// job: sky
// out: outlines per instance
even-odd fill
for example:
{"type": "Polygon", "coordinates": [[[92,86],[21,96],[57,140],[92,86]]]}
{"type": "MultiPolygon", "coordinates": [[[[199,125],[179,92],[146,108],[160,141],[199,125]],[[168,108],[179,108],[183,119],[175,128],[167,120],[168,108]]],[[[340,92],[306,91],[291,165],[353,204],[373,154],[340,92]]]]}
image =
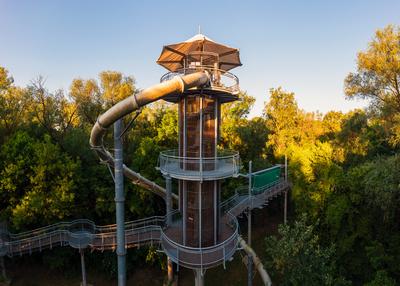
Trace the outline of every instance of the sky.
{"type": "Polygon", "coordinates": [[[0,0],[0,65],[9,70],[17,85],[24,86],[39,75],[45,76],[47,87],[51,90],[62,89],[67,90],[74,78],[96,78],[102,70],[115,70],[135,77],[138,88],[145,88],[159,82],[159,78],[168,71],[155,63],[164,45],[181,42],[197,34],[200,24],[202,33],[216,41],[239,49],[243,65],[230,71],[239,77],[241,89],[256,98],[256,104],[251,112],[250,117],[261,115],[264,104],[269,98],[269,89],[281,86],[286,91],[294,92],[299,107],[307,111],[317,111],[325,113],[331,110],[340,110],[346,112],[352,109],[366,106],[366,101],[346,101],[343,91],[343,81],[347,74],[356,70],[356,58],[358,52],[366,49],[376,30],[391,24],[399,25],[400,15],[400,1],[363,1],[359,0],[347,1],[219,1],[215,0],[189,1],[138,1],[18,0],[0,0]]]}

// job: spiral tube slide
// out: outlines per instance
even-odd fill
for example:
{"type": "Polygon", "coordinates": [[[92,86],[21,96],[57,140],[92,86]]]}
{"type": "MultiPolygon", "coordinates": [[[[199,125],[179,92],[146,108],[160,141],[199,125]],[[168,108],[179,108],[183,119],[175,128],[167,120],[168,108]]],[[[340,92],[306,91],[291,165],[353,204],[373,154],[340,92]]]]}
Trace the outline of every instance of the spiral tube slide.
{"type": "MultiPolygon", "coordinates": [[[[108,128],[119,119],[136,110],[148,104],[156,101],[166,96],[174,94],[180,94],[193,87],[201,87],[209,84],[209,75],[205,72],[196,72],[191,74],[181,76],[177,76],[170,80],[166,81],[144,90],[137,95],[133,95],[117,103],[100,116],[91,131],[90,144],[92,148],[96,151],[100,159],[112,167],[115,167],[115,160],[113,156],[105,147],[103,143],[103,138],[108,128]]],[[[134,183],[155,193],[165,198],[166,196],[166,190],[162,187],[140,175],[140,174],[123,165],[123,174],[134,183]]],[[[178,196],[172,193],[172,198],[177,200],[178,196]]]]}
{"type": "MultiPolygon", "coordinates": [[[[107,129],[117,121],[132,112],[148,104],[156,101],[170,95],[183,93],[190,88],[206,86],[210,83],[210,78],[207,72],[197,72],[190,74],[181,76],[177,76],[170,80],[166,81],[144,90],[137,95],[133,95],[121,101],[113,106],[100,116],[91,131],[90,143],[91,147],[95,150],[101,160],[106,163],[111,167],[115,168],[115,159],[111,153],[106,149],[103,143],[103,139],[107,129]]],[[[147,189],[160,196],[166,198],[167,193],[166,189],[147,179],[123,164],[123,174],[135,184],[147,189]]],[[[245,252],[251,256],[256,267],[263,281],[264,285],[272,286],[270,278],[263,265],[251,247],[239,236],[239,242],[245,252]]],[[[172,199],[179,200],[177,194],[172,194],[172,199]]]]}

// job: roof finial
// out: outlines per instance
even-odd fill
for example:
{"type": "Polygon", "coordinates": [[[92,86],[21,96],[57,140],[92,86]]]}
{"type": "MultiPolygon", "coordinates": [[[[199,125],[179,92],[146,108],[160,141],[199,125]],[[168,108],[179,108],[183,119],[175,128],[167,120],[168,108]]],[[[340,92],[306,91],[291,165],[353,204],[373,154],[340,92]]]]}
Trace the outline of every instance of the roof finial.
{"type": "Polygon", "coordinates": [[[199,25],[198,28],[198,34],[201,34],[201,25],[199,25]]]}

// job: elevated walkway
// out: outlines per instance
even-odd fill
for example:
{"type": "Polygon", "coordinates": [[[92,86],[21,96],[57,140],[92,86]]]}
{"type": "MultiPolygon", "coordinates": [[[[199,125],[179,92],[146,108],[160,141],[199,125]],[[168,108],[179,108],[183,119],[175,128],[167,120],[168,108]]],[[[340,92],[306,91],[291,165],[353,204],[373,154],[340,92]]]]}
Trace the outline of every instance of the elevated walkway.
{"type": "MultiPolygon", "coordinates": [[[[159,245],[163,243],[164,248],[172,258],[176,257],[176,262],[181,261],[191,269],[202,261],[204,265],[211,267],[227,260],[234,254],[238,243],[238,230],[236,218],[248,208],[261,208],[271,199],[285,191],[291,186],[282,178],[273,177],[267,185],[258,185],[254,183],[251,196],[249,196],[247,187],[239,188],[234,195],[221,203],[221,212],[225,213],[222,218],[226,223],[228,235],[221,244],[207,248],[197,248],[189,249],[176,241],[172,241],[167,234],[167,218],[163,216],[155,216],[125,223],[125,231],[126,249],[143,245],[159,245]]],[[[116,224],[98,226],[90,220],[81,219],[68,222],[62,222],[30,231],[14,234],[7,232],[2,232],[0,236],[0,256],[11,256],[29,254],[59,246],[68,246],[79,249],[87,248],[100,251],[116,249],[116,224]]]]}

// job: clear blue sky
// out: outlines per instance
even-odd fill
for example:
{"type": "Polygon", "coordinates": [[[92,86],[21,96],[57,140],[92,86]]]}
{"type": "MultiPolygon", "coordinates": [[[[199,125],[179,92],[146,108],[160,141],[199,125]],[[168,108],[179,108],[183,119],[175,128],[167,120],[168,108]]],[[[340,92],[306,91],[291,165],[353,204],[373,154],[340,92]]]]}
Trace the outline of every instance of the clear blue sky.
{"type": "Polygon", "coordinates": [[[82,1],[72,0],[24,1],[0,0],[0,65],[6,67],[19,85],[25,85],[38,75],[46,76],[48,89],[68,88],[73,78],[96,78],[99,72],[105,70],[116,70],[135,77],[140,88],[144,88],[157,82],[165,70],[155,63],[163,45],[183,41],[196,34],[200,24],[204,34],[217,41],[240,49],[243,66],[231,71],[240,77],[241,88],[258,99],[251,116],[260,115],[270,88],[281,86],[286,90],[295,92],[300,107],[308,111],[348,110],[366,104],[362,102],[344,100],[343,81],[348,72],[355,70],[356,53],[366,48],[376,29],[381,28],[391,23],[398,25],[400,18],[400,1],[205,1],[82,1]]]}

